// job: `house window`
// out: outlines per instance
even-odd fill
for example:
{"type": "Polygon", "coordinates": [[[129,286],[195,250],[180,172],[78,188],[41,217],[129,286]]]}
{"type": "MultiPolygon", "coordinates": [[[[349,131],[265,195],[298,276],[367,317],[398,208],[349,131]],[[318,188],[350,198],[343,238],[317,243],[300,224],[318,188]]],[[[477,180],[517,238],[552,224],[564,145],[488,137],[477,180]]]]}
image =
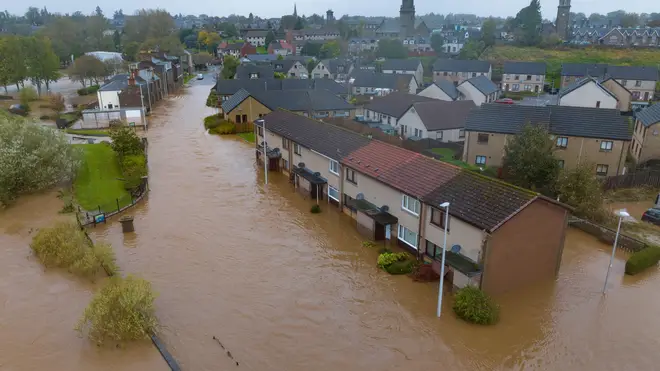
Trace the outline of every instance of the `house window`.
{"type": "Polygon", "coordinates": [[[339,175],[339,166],[338,162],[334,160],[330,160],[329,165],[329,172],[333,173],[331,174],[339,175]]]}
{"type": "Polygon", "coordinates": [[[294,153],[298,155],[301,155],[301,146],[299,144],[295,143],[294,144],[294,153]]]}
{"type": "Polygon", "coordinates": [[[479,133],[477,137],[477,143],[483,144],[487,144],[489,139],[489,135],[487,134],[485,134],[479,133]]]}
{"type": "Polygon", "coordinates": [[[448,76],[448,72],[443,72],[443,76],[448,76]]]}
{"type": "Polygon", "coordinates": [[[403,242],[410,246],[416,250],[417,248],[417,243],[418,237],[417,233],[414,232],[399,224],[398,229],[398,233],[397,238],[403,242]]]}
{"type": "Polygon", "coordinates": [[[410,196],[404,194],[403,196],[402,194],[402,208],[407,211],[417,216],[419,216],[420,208],[420,201],[410,196]]]}
{"type": "Polygon", "coordinates": [[[514,79],[517,80],[521,79],[520,78],[520,75],[515,75],[514,79]]]}
{"type": "Polygon", "coordinates": [[[477,73],[472,73],[472,77],[477,77],[477,73]]]}
{"type": "Polygon", "coordinates": [[[600,151],[603,152],[611,152],[613,147],[613,142],[611,141],[601,141],[600,147],[600,151]]]}
{"type": "Polygon", "coordinates": [[[235,119],[236,123],[241,123],[241,115],[239,114],[237,114],[235,119]]]}
{"type": "Polygon", "coordinates": [[[562,148],[567,148],[568,137],[558,137],[556,143],[557,147],[562,148]]]}
{"type": "Polygon", "coordinates": [[[621,84],[625,87],[627,84],[627,80],[623,79],[625,80],[621,80],[621,84]]]}
{"type": "Polygon", "coordinates": [[[460,129],[459,132],[459,138],[465,138],[465,131],[464,129],[460,129]]]}
{"type": "Polygon", "coordinates": [[[421,137],[421,130],[420,130],[416,128],[414,130],[414,136],[417,137],[421,137]]]}
{"type": "Polygon", "coordinates": [[[641,87],[642,83],[642,81],[638,80],[636,80],[635,85],[635,87],[641,87]]]}
{"type": "Polygon", "coordinates": [[[443,131],[437,131],[436,134],[436,139],[442,140],[443,138],[443,131]]]}
{"type": "MultiPolygon", "coordinates": [[[[448,222],[448,219],[446,217],[446,212],[432,207],[431,210],[431,224],[443,228],[445,228],[445,222],[448,222]]],[[[447,225],[447,230],[449,233],[449,225],[447,225]]]]}
{"type": "Polygon", "coordinates": [[[475,164],[480,165],[486,165],[486,156],[477,156],[477,157],[474,161],[475,164]]]}
{"type": "Polygon", "coordinates": [[[560,169],[563,169],[565,164],[565,161],[563,160],[558,160],[558,165],[560,169]]]}
{"type": "Polygon", "coordinates": [[[282,147],[283,149],[287,149],[287,151],[290,147],[290,141],[288,139],[284,138],[282,138],[282,147]]]}
{"type": "Polygon", "coordinates": [[[604,176],[602,175],[607,175],[609,167],[609,165],[602,164],[598,164],[596,170],[596,174],[599,175],[604,176]]]}
{"type": "Polygon", "coordinates": [[[264,135],[264,128],[260,127],[262,126],[257,126],[257,135],[261,137],[265,136],[264,135]]]}
{"type": "Polygon", "coordinates": [[[513,84],[512,87],[512,91],[519,91],[520,89],[520,85],[518,84],[513,84]]]}
{"type": "Polygon", "coordinates": [[[596,104],[596,108],[600,108],[601,102],[602,101],[597,101],[596,104]]]}
{"type": "Polygon", "coordinates": [[[536,81],[540,81],[541,80],[541,76],[540,75],[536,75],[536,81]]]}
{"type": "Polygon", "coordinates": [[[532,80],[532,76],[531,75],[527,75],[526,78],[527,81],[531,81],[532,80]]]}
{"type": "Polygon", "coordinates": [[[338,202],[339,202],[339,193],[338,189],[337,189],[332,186],[328,185],[328,197],[338,202]]]}
{"type": "Polygon", "coordinates": [[[346,180],[355,185],[357,185],[356,174],[354,170],[349,168],[347,168],[346,171],[346,180]]]}

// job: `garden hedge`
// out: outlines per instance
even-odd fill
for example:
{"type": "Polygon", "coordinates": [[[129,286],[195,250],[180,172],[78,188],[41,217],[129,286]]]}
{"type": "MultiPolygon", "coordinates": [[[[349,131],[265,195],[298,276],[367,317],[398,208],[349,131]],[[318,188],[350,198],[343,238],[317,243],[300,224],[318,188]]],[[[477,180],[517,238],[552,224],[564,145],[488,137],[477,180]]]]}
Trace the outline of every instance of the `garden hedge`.
{"type": "Polygon", "coordinates": [[[454,298],[453,309],[459,318],[472,323],[484,325],[489,325],[497,322],[499,317],[499,307],[493,302],[491,298],[478,288],[473,286],[466,286],[457,291],[454,298]]]}
{"type": "Polygon", "coordinates": [[[650,267],[658,265],[657,264],[660,259],[660,246],[650,245],[644,249],[640,251],[633,253],[628,259],[625,266],[625,273],[629,275],[634,275],[639,273],[650,267]]]}
{"type": "Polygon", "coordinates": [[[88,87],[82,88],[77,90],[77,94],[80,96],[90,95],[91,94],[95,94],[100,88],[100,86],[98,85],[93,85],[88,87]]]}

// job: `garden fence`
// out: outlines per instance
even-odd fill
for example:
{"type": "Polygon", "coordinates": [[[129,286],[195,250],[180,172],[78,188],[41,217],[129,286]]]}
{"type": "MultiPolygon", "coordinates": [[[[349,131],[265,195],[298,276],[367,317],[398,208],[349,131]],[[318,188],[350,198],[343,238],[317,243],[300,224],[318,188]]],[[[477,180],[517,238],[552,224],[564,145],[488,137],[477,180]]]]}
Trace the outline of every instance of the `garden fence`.
{"type": "Polygon", "coordinates": [[[245,133],[254,132],[254,124],[250,122],[246,122],[248,123],[236,123],[234,124],[236,133],[245,133]]]}
{"type": "Polygon", "coordinates": [[[654,170],[648,171],[634,172],[622,175],[607,177],[603,184],[603,190],[610,190],[620,188],[633,188],[637,187],[648,186],[657,188],[660,187],[660,171],[654,170]]]}

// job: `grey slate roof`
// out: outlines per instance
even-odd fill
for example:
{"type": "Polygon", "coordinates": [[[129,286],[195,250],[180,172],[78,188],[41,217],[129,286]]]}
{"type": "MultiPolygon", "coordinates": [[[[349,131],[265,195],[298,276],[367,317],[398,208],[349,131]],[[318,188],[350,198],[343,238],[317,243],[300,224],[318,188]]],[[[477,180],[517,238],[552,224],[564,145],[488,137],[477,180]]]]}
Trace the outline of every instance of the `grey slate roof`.
{"type": "Polygon", "coordinates": [[[447,80],[443,79],[441,79],[434,83],[434,85],[435,85],[448,95],[451,99],[456,100],[459,96],[459,92],[455,85],[451,82],[447,80]]]}
{"type": "Polygon", "coordinates": [[[421,63],[421,61],[417,59],[389,59],[385,60],[382,66],[382,70],[394,70],[413,71],[417,71],[417,69],[421,63]]]}
{"type": "Polygon", "coordinates": [[[433,71],[462,72],[481,72],[486,73],[490,70],[491,66],[488,61],[472,60],[439,59],[433,64],[433,71]]]}
{"type": "Polygon", "coordinates": [[[612,77],[616,79],[632,80],[658,81],[658,70],[656,67],[646,66],[608,66],[607,71],[607,75],[612,77]]]}
{"type": "Polygon", "coordinates": [[[526,123],[548,125],[549,132],[556,135],[621,140],[631,140],[631,135],[626,122],[618,110],[612,109],[560,106],[535,106],[509,105],[493,103],[483,105],[471,111],[466,121],[466,130],[471,131],[511,134],[518,134],[526,123]]]}
{"type": "Polygon", "coordinates": [[[607,64],[592,64],[570,63],[563,63],[562,65],[561,76],[589,76],[601,78],[605,75],[607,68],[607,64]]]}
{"type": "Polygon", "coordinates": [[[545,63],[537,62],[527,62],[513,61],[509,61],[504,63],[503,69],[503,73],[508,74],[534,75],[545,75],[547,67],[545,63]]]}
{"type": "Polygon", "coordinates": [[[659,122],[660,122],[660,104],[654,104],[636,113],[636,117],[644,126],[648,127],[659,122]]]}
{"type": "Polygon", "coordinates": [[[364,106],[364,109],[380,113],[397,118],[401,118],[412,105],[417,102],[422,102],[435,101],[435,99],[417,95],[395,92],[394,92],[384,96],[375,98],[369,103],[364,106]]]}
{"type": "Polygon", "coordinates": [[[323,64],[333,75],[339,73],[349,73],[350,67],[353,63],[350,61],[342,59],[327,59],[321,61],[323,64]],[[343,71],[339,71],[339,66],[343,66],[343,71]]]}
{"type": "Polygon", "coordinates": [[[250,54],[246,56],[250,61],[257,62],[268,62],[277,60],[278,55],[272,54],[250,54]]]}
{"type": "Polygon", "coordinates": [[[274,71],[272,66],[268,65],[243,64],[237,67],[235,79],[250,79],[250,75],[256,73],[258,74],[259,78],[272,78],[274,75],[274,71]]]}
{"type": "Polygon", "coordinates": [[[269,31],[265,30],[251,30],[246,33],[246,37],[266,37],[269,31]]]}
{"type": "Polygon", "coordinates": [[[414,76],[410,74],[389,74],[371,71],[369,70],[356,70],[352,76],[355,80],[352,85],[356,87],[363,87],[387,89],[391,89],[396,90],[405,87],[407,88],[414,76]]]}
{"type": "Polygon", "coordinates": [[[477,106],[471,100],[459,101],[443,101],[434,99],[433,101],[417,102],[411,105],[416,111],[425,127],[429,131],[456,129],[465,127],[465,122],[470,111],[477,106]]]}
{"type": "Polygon", "coordinates": [[[292,111],[318,111],[347,110],[354,109],[354,106],[330,92],[326,90],[289,90],[285,92],[272,90],[268,91],[262,91],[250,92],[250,95],[273,111],[279,108],[283,108],[292,111]]]}
{"type": "Polygon", "coordinates": [[[474,77],[467,80],[462,83],[471,83],[474,87],[485,95],[488,95],[498,91],[499,90],[498,86],[485,76],[480,74],[480,76],[474,77]]]}
{"type": "Polygon", "coordinates": [[[336,95],[347,95],[347,88],[331,79],[272,79],[221,79],[217,81],[215,88],[217,95],[233,95],[241,89],[244,89],[250,92],[268,90],[302,90],[306,89],[317,90],[327,90],[332,92],[336,95]]]}
{"type": "Polygon", "coordinates": [[[247,98],[251,95],[247,90],[241,89],[233,95],[228,99],[223,102],[221,106],[224,112],[226,113],[231,111],[235,108],[247,98]]]}
{"type": "Polygon", "coordinates": [[[598,87],[602,89],[608,94],[613,97],[618,101],[618,98],[604,86],[602,86],[598,80],[592,77],[587,77],[576,81],[562,89],[560,91],[558,94],[559,98],[560,98],[581,87],[591,82],[595,83],[598,87]]]}
{"type": "Polygon", "coordinates": [[[276,60],[271,63],[275,72],[279,72],[286,73],[290,70],[297,61],[293,60],[276,60]]]}

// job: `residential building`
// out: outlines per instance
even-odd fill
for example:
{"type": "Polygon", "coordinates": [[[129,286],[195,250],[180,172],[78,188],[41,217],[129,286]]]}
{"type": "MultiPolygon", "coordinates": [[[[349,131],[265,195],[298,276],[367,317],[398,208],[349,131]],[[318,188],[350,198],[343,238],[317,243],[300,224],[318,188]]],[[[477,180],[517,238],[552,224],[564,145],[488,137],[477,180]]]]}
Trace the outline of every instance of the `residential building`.
{"type": "Polygon", "coordinates": [[[477,106],[471,100],[459,101],[446,101],[433,99],[432,101],[416,102],[411,105],[398,121],[399,133],[402,137],[416,139],[429,138],[438,140],[444,142],[464,142],[465,122],[470,111],[477,106]]]}
{"type": "Polygon", "coordinates": [[[445,32],[444,33],[444,38],[443,51],[447,54],[454,55],[458,55],[464,46],[470,39],[477,40],[481,39],[481,32],[478,30],[468,30],[463,29],[445,32]]]}
{"type": "Polygon", "coordinates": [[[607,109],[619,109],[619,102],[616,96],[612,93],[605,86],[601,85],[597,79],[591,77],[587,77],[577,81],[563,89],[558,93],[558,105],[565,106],[602,108],[607,109]]]}
{"type": "Polygon", "coordinates": [[[561,87],[563,88],[567,87],[577,81],[587,77],[602,78],[605,76],[607,69],[607,64],[591,64],[569,63],[563,63],[561,71],[561,87]]]}
{"type": "Polygon", "coordinates": [[[605,88],[616,97],[618,102],[616,107],[622,112],[629,112],[631,109],[632,97],[632,93],[619,82],[615,79],[611,77],[606,77],[604,80],[600,81],[600,85],[605,88]]]}
{"type": "Polygon", "coordinates": [[[604,80],[610,77],[614,79],[631,92],[633,104],[646,105],[648,101],[652,100],[655,92],[655,86],[659,78],[657,67],[649,66],[618,66],[603,64],[580,64],[566,63],[562,65],[562,87],[566,87],[578,80],[587,77],[592,77],[604,80]]]}
{"type": "Polygon", "coordinates": [[[410,59],[389,59],[384,61],[382,65],[382,72],[388,74],[409,74],[415,76],[416,81],[419,85],[423,80],[423,72],[424,74],[423,66],[421,60],[412,58],[410,59]]]}
{"type": "Polygon", "coordinates": [[[410,14],[409,10],[412,2],[412,0],[402,0],[402,3],[406,3],[405,5],[407,9],[403,22],[402,22],[400,18],[388,19],[384,19],[375,32],[375,36],[381,38],[394,38],[403,39],[411,37],[420,36],[426,37],[430,36],[430,31],[423,20],[413,17],[413,25],[411,30],[410,18],[410,14]]]}
{"type": "Polygon", "coordinates": [[[288,78],[308,78],[308,71],[306,67],[300,62],[296,60],[277,60],[272,62],[274,72],[284,73],[288,78]]]}
{"type": "Polygon", "coordinates": [[[348,95],[347,88],[333,80],[327,79],[264,79],[218,79],[214,88],[218,97],[219,102],[223,102],[242,89],[248,90],[249,92],[271,90],[285,91],[290,90],[327,90],[331,92],[335,95],[345,99],[348,95]]]}
{"type": "Polygon", "coordinates": [[[480,75],[466,80],[457,86],[457,90],[461,93],[462,99],[472,100],[479,107],[481,104],[493,102],[499,98],[500,94],[500,88],[484,75],[480,75]]]}
{"type": "Polygon", "coordinates": [[[253,122],[270,112],[280,108],[306,116],[317,118],[334,117],[355,117],[355,107],[329,91],[325,90],[288,90],[284,92],[275,90],[259,90],[250,92],[242,89],[221,104],[222,112],[227,120],[237,123],[253,122]]]}
{"type": "Polygon", "coordinates": [[[402,136],[413,135],[415,131],[410,131],[405,127],[399,126],[399,121],[414,103],[419,102],[425,102],[434,101],[433,99],[417,95],[397,92],[393,92],[385,96],[375,98],[370,102],[364,106],[364,116],[367,121],[372,122],[378,122],[385,123],[395,128],[402,136]]]}
{"type": "Polygon", "coordinates": [[[656,27],[657,28],[625,28],[617,27],[608,29],[604,32],[600,38],[597,38],[597,43],[602,45],[628,47],[642,46],[643,47],[656,47],[660,46],[660,28],[656,27]]]}
{"type": "Polygon", "coordinates": [[[439,79],[422,90],[418,95],[440,100],[447,101],[455,101],[461,99],[461,94],[454,83],[444,79],[439,79]]]}
{"type": "Polygon", "coordinates": [[[654,104],[636,113],[635,122],[630,152],[638,163],[644,163],[650,160],[655,160],[660,159],[660,104],[654,104]]]}
{"type": "Polygon", "coordinates": [[[349,53],[356,54],[365,51],[375,51],[378,46],[378,39],[371,37],[364,37],[360,38],[353,38],[349,39],[348,44],[348,49],[349,53]]]}
{"type": "Polygon", "coordinates": [[[251,44],[257,47],[261,47],[266,46],[266,37],[270,31],[268,30],[248,30],[245,36],[246,41],[251,44]]]}
{"type": "Polygon", "coordinates": [[[291,55],[295,55],[295,47],[283,40],[276,40],[272,41],[268,47],[268,54],[279,55],[284,56],[291,55]]]}
{"type": "Polygon", "coordinates": [[[354,68],[354,65],[352,61],[341,59],[326,59],[319,62],[312,71],[312,78],[327,78],[335,80],[346,80],[347,78],[352,72],[354,68]]]}
{"type": "Polygon", "coordinates": [[[273,66],[269,65],[246,64],[242,64],[237,67],[236,72],[234,79],[266,79],[274,77],[274,70],[273,66]]]}
{"type": "Polygon", "coordinates": [[[433,66],[433,80],[434,82],[442,79],[450,81],[457,85],[470,78],[480,76],[485,76],[490,80],[492,77],[492,67],[490,63],[486,61],[470,60],[438,59],[433,66]]]}
{"type": "Polygon", "coordinates": [[[526,124],[547,126],[549,132],[556,144],[555,154],[559,159],[561,167],[571,169],[582,163],[594,163],[597,176],[610,176],[623,174],[625,170],[624,166],[631,136],[626,122],[617,109],[612,109],[560,106],[530,106],[493,103],[484,105],[470,112],[466,121],[463,161],[479,166],[501,167],[506,145],[526,124]]]}
{"type": "Polygon", "coordinates": [[[383,96],[395,91],[412,94],[416,94],[418,87],[418,83],[414,75],[406,74],[390,74],[375,72],[367,70],[358,70],[352,76],[353,79],[351,85],[353,94],[358,95],[374,95],[383,96]]]}
{"type": "Polygon", "coordinates": [[[230,55],[236,58],[240,58],[248,55],[252,55],[256,54],[256,46],[248,42],[242,42],[240,43],[221,43],[218,47],[218,55],[223,56],[230,55]]]}
{"type": "Polygon", "coordinates": [[[546,63],[534,62],[525,62],[509,61],[504,63],[501,87],[502,91],[510,91],[515,92],[520,91],[533,92],[538,93],[543,91],[545,81],[546,67],[546,63]]]}
{"type": "Polygon", "coordinates": [[[555,201],[539,195],[443,162],[328,124],[279,109],[265,116],[266,126],[256,125],[256,158],[262,157],[265,142],[272,169],[290,174],[293,189],[318,202],[336,206],[354,219],[356,228],[368,238],[375,240],[391,240],[428,262],[439,273],[445,226],[447,222],[446,279],[452,288],[474,285],[493,295],[523,287],[533,282],[554,280],[559,269],[568,215],[567,209],[555,201]],[[450,202],[448,215],[438,205],[450,202]]]}
{"type": "Polygon", "coordinates": [[[343,19],[344,23],[348,26],[351,31],[360,31],[364,37],[375,37],[376,33],[376,30],[380,28],[384,21],[384,18],[380,17],[371,17],[373,18],[361,19],[354,19],[356,18],[348,19],[343,19]]]}
{"type": "Polygon", "coordinates": [[[329,26],[318,29],[313,29],[291,30],[287,31],[286,38],[287,42],[291,43],[295,42],[312,41],[324,41],[340,39],[341,35],[339,29],[333,26],[329,26]]]}

